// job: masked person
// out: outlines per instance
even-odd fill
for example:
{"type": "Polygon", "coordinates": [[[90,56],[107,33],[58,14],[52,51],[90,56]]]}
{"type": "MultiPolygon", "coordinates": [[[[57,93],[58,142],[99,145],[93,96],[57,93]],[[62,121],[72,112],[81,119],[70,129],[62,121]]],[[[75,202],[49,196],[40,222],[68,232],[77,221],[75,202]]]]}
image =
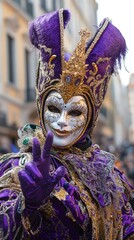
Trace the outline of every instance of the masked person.
{"type": "Polygon", "coordinates": [[[80,31],[80,40],[76,48],[72,54],[65,53],[64,44],[64,30],[70,18],[70,14],[68,10],[60,10],[46,14],[36,19],[31,23],[29,33],[31,42],[39,51],[39,59],[36,83],[36,96],[37,106],[40,122],[40,127],[28,124],[19,130],[19,140],[20,152],[16,154],[7,154],[2,157],[0,163],[0,233],[1,239],[69,239],[116,240],[127,239],[134,239],[134,216],[129,201],[132,189],[125,177],[114,165],[115,157],[111,154],[100,149],[98,145],[92,143],[90,139],[97,120],[98,113],[103,101],[111,75],[115,70],[117,65],[125,55],[126,51],[126,44],[124,39],[119,30],[107,19],[103,21],[97,30],[95,35],[89,42],[90,32],[86,29],[80,31]]]}

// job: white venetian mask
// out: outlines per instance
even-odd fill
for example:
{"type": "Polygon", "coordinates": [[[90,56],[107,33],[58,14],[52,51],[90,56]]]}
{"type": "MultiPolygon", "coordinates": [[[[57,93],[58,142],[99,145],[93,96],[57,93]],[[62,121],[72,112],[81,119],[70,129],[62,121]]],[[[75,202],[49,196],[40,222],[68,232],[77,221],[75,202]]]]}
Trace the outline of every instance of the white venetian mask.
{"type": "Polygon", "coordinates": [[[72,97],[65,105],[63,98],[58,92],[54,91],[47,96],[44,107],[44,125],[47,132],[52,131],[54,136],[53,143],[55,146],[62,147],[68,146],[72,144],[77,141],[83,132],[85,128],[85,126],[87,122],[87,118],[88,110],[86,100],[81,96],[76,96],[72,97]]]}

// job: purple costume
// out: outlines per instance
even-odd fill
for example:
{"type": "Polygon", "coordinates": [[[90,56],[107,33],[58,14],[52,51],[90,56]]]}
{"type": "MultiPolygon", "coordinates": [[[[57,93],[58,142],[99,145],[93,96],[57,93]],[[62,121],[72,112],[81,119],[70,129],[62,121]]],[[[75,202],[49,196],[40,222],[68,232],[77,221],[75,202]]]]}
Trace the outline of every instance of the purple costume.
{"type": "Polygon", "coordinates": [[[127,240],[134,239],[134,215],[129,201],[132,196],[132,188],[123,174],[114,165],[115,156],[100,149],[98,145],[91,143],[90,138],[97,119],[98,113],[105,95],[110,77],[115,69],[117,61],[120,65],[121,58],[125,56],[126,48],[125,40],[117,28],[107,19],[104,20],[98,29],[94,37],[86,45],[86,39],[90,37],[87,29],[81,32],[81,39],[76,49],[72,55],[64,54],[63,41],[63,33],[71,14],[66,10],[60,10],[55,12],[46,14],[32,22],[30,28],[30,39],[32,43],[39,51],[39,62],[37,74],[36,90],[37,96],[37,108],[41,127],[28,124],[18,131],[19,135],[18,143],[20,147],[20,152],[16,154],[7,154],[1,157],[0,162],[0,239],[43,239],[47,240],[62,239],[109,240],[127,240]],[[50,132],[46,133],[45,124],[43,114],[45,101],[48,95],[52,90],[60,93],[66,103],[70,99],[74,96],[79,95],[86,99],[88,110],[91,106],[92,112],[92,116],[88,117],[85,126],[78,139],[66,147],[57,147],[53,143],[53,134],[50,132]]]}

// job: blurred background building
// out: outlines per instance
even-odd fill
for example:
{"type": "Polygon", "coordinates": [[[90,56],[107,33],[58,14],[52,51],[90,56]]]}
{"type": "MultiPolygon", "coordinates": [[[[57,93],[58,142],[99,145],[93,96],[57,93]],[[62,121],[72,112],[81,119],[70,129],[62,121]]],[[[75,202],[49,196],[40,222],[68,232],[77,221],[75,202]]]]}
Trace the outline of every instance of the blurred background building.
{"type": "MultiPolygon", "coordinates": [[[[27,123],[32,123],[39,124],[36,111],[35,98],[35,93],[34,89],[37,60],[36,54],[28,39],[28,23],[34,18],[47,12],[53,11],[60,8],[66,8],[71,10],[71,20],[65,33],[65,43],[66,51],[72,52],[74,49],[79,39],[78,31],[84,27],[90,28],[92,37],[95,32],[97,24],[97,15],[98,5],[96,0],[84,0],[80,1],[76,0],[40,0],[36,1],[32,0],[0,0],[0,38],[1,42],[0,49],[0,151],[17,151],[16,144],[18,136],[17,135],[17,129],[27,123]]],[[[101,145],[101,147],[114,153],[125,142],[134,142],[134,74],[131,75],[128,87],[123,86],[119,74],[117,74],[112,76],[111,83],[103,105],[100,112],[97,124],[93,137],[93,141],[101,145]]]]}

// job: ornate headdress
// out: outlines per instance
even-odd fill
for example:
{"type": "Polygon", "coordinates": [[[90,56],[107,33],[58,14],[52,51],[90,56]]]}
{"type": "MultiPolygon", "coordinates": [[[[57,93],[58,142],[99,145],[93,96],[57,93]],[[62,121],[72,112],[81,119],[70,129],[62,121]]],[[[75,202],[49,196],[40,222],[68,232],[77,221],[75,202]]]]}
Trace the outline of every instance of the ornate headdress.
{"type": "Polygon", "coordinates": [[[80,41],[71,56],[68,58],[64,51],[64,30],[70,18],[70,14],[68,10],[61,9],[52,13],[48,13],[36,19],[31,23],[29,33],[32,44],[39,49],[39,61],[37,73],[36,87],[37,105],[42,127],[44,130],[43,117],[43,110],[45,98],[49,92],[54,90],[59,92],[66,103],[72,96],[81,95],[85,97],[88,103],[92,108],[92,121],[87,123],[91,135],[91,133],[97,119],[98,113],[104,99],[110,78],[116,66],[117,61],[120,63],[122,57],[124,57],[126,52],[126,45],[125,40],[118,29],[107,19],[104,19],[93,38],[89,42],[90,31],[86,29],[80,31],[80,41]]]}

